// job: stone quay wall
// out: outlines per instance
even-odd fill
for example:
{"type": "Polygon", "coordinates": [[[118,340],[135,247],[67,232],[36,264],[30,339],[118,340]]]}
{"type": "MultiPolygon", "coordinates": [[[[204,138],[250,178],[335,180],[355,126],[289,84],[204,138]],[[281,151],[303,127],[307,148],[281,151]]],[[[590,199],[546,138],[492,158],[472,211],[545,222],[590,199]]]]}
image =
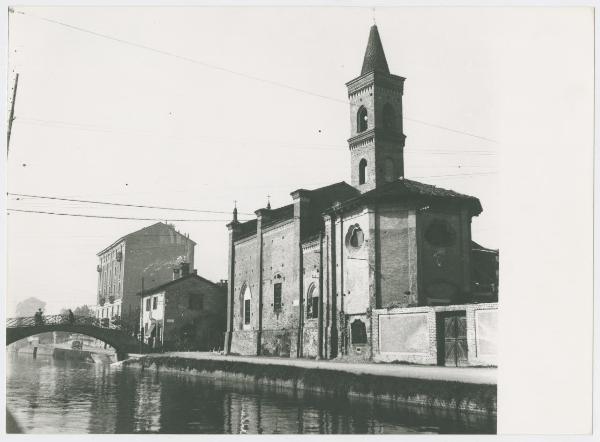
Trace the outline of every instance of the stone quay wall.
{"type": "Polygon", "coordinates": [[[495,416],[497,408],[497,384],[461,382],[446,380],[404,377],[356,372],[332,368],[327,369],[285,364],[248,362],[243,360],[188,357],[169,355],[161,356],[153,355],[122,361],[123,366],[145,370],[168,371],[179,371],[229,382],[241,382],[251,385],[260,385],[266,388],[287,389],[300,396],[302,392],[309,391],[340,399],[360,399],[408,404],[435,409],[449,409],[461,412],[480,413],[495,416]]]}

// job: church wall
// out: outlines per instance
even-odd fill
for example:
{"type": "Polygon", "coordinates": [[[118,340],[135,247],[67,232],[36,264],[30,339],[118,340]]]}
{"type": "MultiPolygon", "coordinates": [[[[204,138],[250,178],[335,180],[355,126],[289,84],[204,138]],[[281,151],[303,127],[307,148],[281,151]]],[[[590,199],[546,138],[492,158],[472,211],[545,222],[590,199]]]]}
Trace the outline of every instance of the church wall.
{"type": "Polygon", "coordinates": [[[294,233],[294,222],[271,228],[263,231],[263,307],[261,353],[267,355],[285,356],[296,355],[296,350],[298,319],[298,307],[294,301],[298,301],[297,284],[294,278],[293,262],[293,253],[295,240],[294,233]],[[281,299],[281,311],[274,311],[274,284],[280,280],[282,284],[281,299]],[[274,280],[276,276],[281,276],[281,279],[274,280]]]}
{"type": "Polygon", "coordinates": [[[461,217],[458,209],[453,211],[429,210],[420,212],[417,219],[419,248],[419,270],[420,274],[419,287],[420,305],[445,304],[459,304],[465,301],[464,285],[465,269],[469,262],[470,247],[465,247],[465,243],[470,239],[470,226],[464,226],[469,220],[461,217]],[[428,231],[434,224],[449,226],[450,234],[441,234],[441,238],[432,242],[428,237],[428,231]]]}
{"type": "Polygon", "coordinates": [[[255,236],[242,240],[235,244],[235,264],[234,297],[231,352],[235,354],[250,355],[256,354],[256,331],[258,327],[258,307],[257,244],[256,237],[255,236]],[[244,327],[242,308],[243,303],[242,296],[242,289],[245,283],[248,285],[252,293],[251,304],[251,321],[249,326],[244,327]]]}
{"type": "Polygon", "coordinates": [[[380,308],[392,307],[405,307],[411,305],[417,305],[418,301],[417,292],[417,261],[416,218],[415,211],[395,206],[383,206],[378,209],[377,214],[379,229],[379,264],[380,270],[379,274],[380,308]]]}
{"type": "Polygon", "coordinates": [[[368,245],[370,241],[370,236],[369,215],[365,210],[357,213],[346,215],[343,220],[342,234],[337,237],[338,245],[337,250],[340,250],[340,241],[342,242],[343,248],[343,252],[340,258],[343,262],[343,309],[346,314],[354,314],[365,313],[369,305],[369,262],[368,245]],[[355,224],[359,225],[364,236],[364,242],[360,248],[356,249],[348,246],[347,237],[350,227],[355,224]]]}
{"type": "Polygon", "coordinates": [[[302,348],[304,357],[318,357],[318,336],[319,318],[313,318],[308,316],[308,306],[310,301],[309,294],[311,289],[311,285],[314,285],[315,293],[319,293],[320,277],[320,247],[318,241],[307,246],[303,246],[303,283],[304,291],[303,298],[304,302],[303,321],[303,346],[302,348]]]}

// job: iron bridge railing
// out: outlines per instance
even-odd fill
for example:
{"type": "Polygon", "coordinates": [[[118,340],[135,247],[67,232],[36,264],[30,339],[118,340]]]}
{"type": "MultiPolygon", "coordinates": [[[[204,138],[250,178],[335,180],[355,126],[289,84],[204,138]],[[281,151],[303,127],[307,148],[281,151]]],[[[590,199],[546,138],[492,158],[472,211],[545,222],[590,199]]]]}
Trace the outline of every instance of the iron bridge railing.
{"type": "Polygon", "coordinates": [[[92,326],[120,330],[121,326],[113,323],[109,323],[98,318],[90,316],[75,316],[70,318],[68,314],[60,314],[56,315],[43,315],[39,317],[34,316],[30,317],[8,318],[6,322],[6,327],[9,328],[26,327],[50,325],[75,325],[92,326]]]}

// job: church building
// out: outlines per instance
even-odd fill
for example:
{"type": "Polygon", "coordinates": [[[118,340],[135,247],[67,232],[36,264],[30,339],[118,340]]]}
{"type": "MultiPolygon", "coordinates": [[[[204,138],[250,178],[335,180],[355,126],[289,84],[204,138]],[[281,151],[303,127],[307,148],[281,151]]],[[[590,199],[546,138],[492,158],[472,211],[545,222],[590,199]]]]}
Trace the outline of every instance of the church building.
{"type": "Polygon", "coordinates": [[[349,149],[350,184],[341,181],[315,190],[298,189],[291,192],[292,204],[277,208],[266,207],[256,211],[256,219],[239,223],[236,208],[229,224],[228,303],[225,349],[229,354],[323,358],[350,357],[364,359],[447,365],[494,364],[496,299],[483,303],[473,301],[471,219],[483,212],[478,198],[404,178],[403,90],[405,78],[390,73],[378,30],[376,25],[371,28],[360,75],[347,83],[351,125],[349,149]],[[476,341],[477,327],[482,327],[485,342],[476,341]]]}

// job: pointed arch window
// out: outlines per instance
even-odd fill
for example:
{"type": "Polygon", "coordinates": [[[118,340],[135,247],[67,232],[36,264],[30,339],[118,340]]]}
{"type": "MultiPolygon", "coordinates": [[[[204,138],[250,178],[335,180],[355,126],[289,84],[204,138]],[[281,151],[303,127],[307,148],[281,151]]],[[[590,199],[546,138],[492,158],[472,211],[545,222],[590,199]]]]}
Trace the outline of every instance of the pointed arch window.
{"type": "Polygon", "coordinates": [[[250,325],[251,315],[251,299],[252,295],[250,289],[247,284],[244,284],[241,291],[242,297],[242,312],[243,326],[246,327],[250,325]]]}
{"type": "Polygon", "coordinates": [[[367,109],[363,106],[361,106],[358,111],[357,114],[357,132],[364,132],[368,127],[368,116],[367,109]]]}
{"type": "Polygon", "coordinates": [[[282,309],[282,276],[278,273],[273,279],[273,308],[275,312],[280,312],[282,309]]]}
{"type": "Polygon", "coordinates": [[[389,103],[386,103],[383,108],[383,127],[386,129],[393,129],[395,125],[396,117],[395,111],[393,106],[389,103]]]}
{"type": "Polygon", "coordinates": [[[366,182],[366,173],[367,163],[366,159],[363,158],[359,163],[359,184],[365,184],[366,182]]]}
{"type": "Polygon", "coordinates": [[[319,291],[314,283],[310,285],[307,294],[307,298],[306,302],[307,308],[307,319],[315,319],[319,317],[319,291]]]}

